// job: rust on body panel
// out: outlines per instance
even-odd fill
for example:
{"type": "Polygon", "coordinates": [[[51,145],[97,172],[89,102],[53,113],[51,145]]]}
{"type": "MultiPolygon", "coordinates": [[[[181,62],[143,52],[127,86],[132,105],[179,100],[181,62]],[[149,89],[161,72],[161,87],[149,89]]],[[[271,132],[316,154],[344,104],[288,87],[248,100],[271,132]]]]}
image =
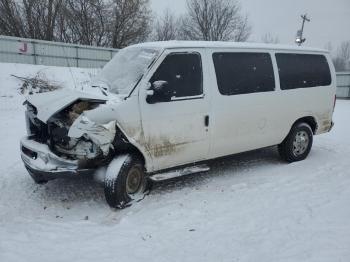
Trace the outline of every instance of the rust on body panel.
{"type": "Polygon", "coordinates": [[[151,137],[147,139],[146,146],[154,157],[160,157],[168,155],[173,155],[180,152],[181,150],[181,146],[191,143],[192,143],[192,141],[186,142],[173,142],[168,139],[170,138],[158,137],[151,137]]]}

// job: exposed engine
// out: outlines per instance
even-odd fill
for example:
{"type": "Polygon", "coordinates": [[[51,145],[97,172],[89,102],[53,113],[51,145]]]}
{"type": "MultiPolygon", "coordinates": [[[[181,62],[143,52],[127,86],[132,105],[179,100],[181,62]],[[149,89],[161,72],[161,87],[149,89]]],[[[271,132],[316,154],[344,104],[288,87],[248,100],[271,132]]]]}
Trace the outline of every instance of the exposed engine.
{"type": "Polygon", "coordinates": [[[87,160],[102,158],[102,150],[88,138],[84,136],[79,138],[72,138],[68,136],[69,129],[77,118],[85,111],[97,108],[102,102],[98,101],[78,101],[51,117],[46,124],[36,118],[37,113],[35,108],[27,102],[27,111],[26,113],[28,132],[37,141],[48,144],[51,150],[62,157],[71,158],[69,159],[87,160]]]}

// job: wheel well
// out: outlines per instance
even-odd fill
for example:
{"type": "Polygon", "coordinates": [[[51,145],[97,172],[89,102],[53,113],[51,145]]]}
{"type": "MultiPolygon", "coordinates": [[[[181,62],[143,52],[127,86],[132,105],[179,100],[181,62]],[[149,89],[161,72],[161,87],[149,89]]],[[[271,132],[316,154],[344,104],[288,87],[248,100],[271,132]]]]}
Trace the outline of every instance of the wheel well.
{"type": "Polygon", "coordinates": [[[314,117],[310,116],[306,116],[306,117],[301,118],[294,122],[293,126],[299,123],[305,123],[309,125],[311,127],[313,134],[315,134],[317,130],[318,126],[316,121],[314,117]]]}
{"type": "Polygon", "coordinates": [[[115,154],[126,153],[131,153],[136,155],[142,160],[144,164],[146,164],[144,156],[140,150],[129,142],[129,141],[122,131],[120,130],[118,126],[116,126],[116,134],[113,143],[113,145],[115,149],[115,154]]]}

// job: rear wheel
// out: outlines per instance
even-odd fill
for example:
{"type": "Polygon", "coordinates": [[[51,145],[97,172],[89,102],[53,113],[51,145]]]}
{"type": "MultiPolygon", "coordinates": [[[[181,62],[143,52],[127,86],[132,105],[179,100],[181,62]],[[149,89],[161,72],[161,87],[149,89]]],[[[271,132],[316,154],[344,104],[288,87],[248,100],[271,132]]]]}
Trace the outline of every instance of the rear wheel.
{"type": "Polygon", "coordinates": [[[132,201],[137,201],[143,199],[145,193],[147,189],[147,179],[145,175],[143,161],[135,155],[128,154],[126,155],[119,156],[112,161],[107,169],[104,186],[105,197],[107,202],[111,207],[116,208],[124,208],[130,205],[132,201]]]}
{"type": "Polygon", "coordinates": [[[313,141],[313,133],[311,128],[308,124],[304,123],[296,123],[292,128],[290,132],[283,142],[278,146],[278,150],[280,155],[285,161],[290,162],[294,162],[304,160],[308,155],[311,149],[313,141]]]}

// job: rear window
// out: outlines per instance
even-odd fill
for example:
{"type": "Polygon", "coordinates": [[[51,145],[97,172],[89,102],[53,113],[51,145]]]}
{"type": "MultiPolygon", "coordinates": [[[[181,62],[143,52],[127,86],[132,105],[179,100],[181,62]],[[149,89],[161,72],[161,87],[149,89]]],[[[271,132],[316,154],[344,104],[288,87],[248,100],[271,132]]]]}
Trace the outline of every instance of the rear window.
{"type": "Polygon", "coordinates": [[[213,58],[216,74],[218,87],[221,94],[224,95],[234,95],[273,91],[275,88],[275,84],[273,68],[270,54],[266,53],[232,53],[224,52],[222,53],[214,53],[213,58]]]}
{"type": "Polygon", "coordinates": [[[304,88],[320,86],[327,86],[331,84],[331,76],[329,66],[326,57],[322,55],[304,54],[290,54],[280,53],[275,55],[276,56],[279,73],[281,89],[286,90],[300,88],[304,88]]]}

